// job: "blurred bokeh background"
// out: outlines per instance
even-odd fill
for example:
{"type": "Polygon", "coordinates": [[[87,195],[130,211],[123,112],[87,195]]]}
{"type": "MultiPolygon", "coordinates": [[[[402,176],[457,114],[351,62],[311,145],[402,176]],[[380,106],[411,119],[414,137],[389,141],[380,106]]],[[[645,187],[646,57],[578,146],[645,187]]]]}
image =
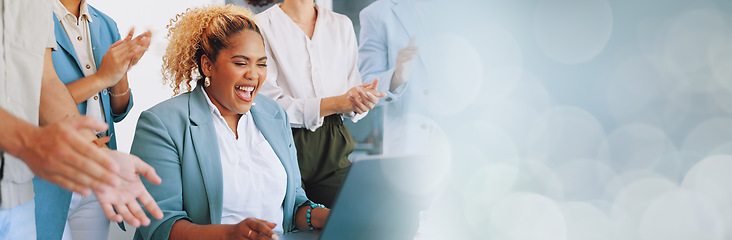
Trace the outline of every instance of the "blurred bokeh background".
{"type": "MultiPolygon", "coordinates": [[[[635,240],[698,239],[711,240],[732,239],[732,58],[732,0],[417,0],[426,6],[420,20],[429,33],[417,41],[430,79],[418,79],[433,97],[416,101],[417,117],[438,127],[433,143],[440,146],[440,158],[434,158],[415,168],[431,174],[434,180],[423,183],[434,194],[432,206],[421,214],[420,239],[470,239],[563,240],[612,239],[635,240]]],[[[173,91],[162,83],[160,69],[168,20],[189,7],[229,2],[222,0],[202,1],[198,0],[114,1],[88,0],[91,4],[115,19],[122,33],[133,27],[152,30],[155,36],[149,51],[129,74],[130,84],[135,94],[135,107],[125,120],[117,125],[119,150],[128,152],[140,112],[170,97],[173,91]]],[[[349,126],[361,144],[357,155],[379,154],[380,119],[378,108],[371,118],[349,126]]],[[[350,17],[358,34],[358,12],[373,0],[334,0],[318,2],[350,17]]],[[[111,227],[110,239],[130,239],[133,234],[111,227]]]]}

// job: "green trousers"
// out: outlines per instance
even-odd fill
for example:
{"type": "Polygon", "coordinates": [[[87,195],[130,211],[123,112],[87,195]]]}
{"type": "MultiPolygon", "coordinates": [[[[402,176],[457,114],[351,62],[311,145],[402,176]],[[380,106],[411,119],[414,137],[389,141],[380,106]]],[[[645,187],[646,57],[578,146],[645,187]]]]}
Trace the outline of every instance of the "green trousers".
{"type": "Polygon", "coordinates": [[[298,161],[302,179],[302,185],[308,198],[314,202],[323,204],[327,207],[331,207],[342,185],[348,170],[351,164],[347,157],[355,149],[355,142],[347,128],[343,125],[341,117],[338,114],[325,117],[323,125],[314,132],[304,128],[292,128],[294,141],[297,151],[298,161]]]}

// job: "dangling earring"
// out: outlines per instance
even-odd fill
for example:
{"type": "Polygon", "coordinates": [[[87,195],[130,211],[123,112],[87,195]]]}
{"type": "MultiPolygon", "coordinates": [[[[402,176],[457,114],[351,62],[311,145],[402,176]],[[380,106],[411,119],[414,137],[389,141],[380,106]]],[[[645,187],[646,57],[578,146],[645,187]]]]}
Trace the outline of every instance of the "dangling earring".
{"type": "Polygon", "coordinates": [[[209,77],[205,77],[204,82],[204,87],[209,87],[210,85],[210,79],[209,77]]]}

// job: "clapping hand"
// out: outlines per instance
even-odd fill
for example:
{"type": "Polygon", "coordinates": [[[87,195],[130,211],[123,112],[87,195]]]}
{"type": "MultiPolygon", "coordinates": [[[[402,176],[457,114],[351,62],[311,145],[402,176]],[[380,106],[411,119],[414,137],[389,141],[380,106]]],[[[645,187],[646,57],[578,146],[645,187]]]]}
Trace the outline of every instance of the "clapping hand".
{"type": "Polygon", "coordinates": [[[119,82],[129,69],[129,68],[137,63],[149,47],[151,39],[151,32],[147,31],[134,38],[134,27],[124,39],[118,41],[111,45],[103,57],[101,63],[97,72],[103,81],[105,86],[109,87],[113,86],[119,82]]]}
{"type": "Polygon", "coordinates": [[[95,193],[106,216],[113,221],[120,222],[123,220],[136,227],[149,225],[150,221],[141,207],[140,204],[145,207],[150,214],[157,219],[162,219],[163,214],[153,198],[147,191],[139,176],[142,175],[153,184],[160,184],[162,181],[153,168],[134,155],[126,154],[121,152],[105,149],[106,153],[114,159],[120,167],[118,175],[121,183],[116,187],[109,187],[105,186],[95,191],[95,193]]]}
{"type": "Polygon", "coordinates": [[[82,130],[90,130],[103,131],[107,129],[107,125],[87,116],[79,117],[68,118],[45,127],[36,128],[29,134],[20,137],[27,147],[24,151],[18,153],[18,157],[24,160],[33,173],[37,176],[71,191],[77,192],[85,196],[89,195],[92,189],[96,190],[105,187],[119,186],[119,180],[115,176],[118,171],[119,166],[113,159],[93,144],[82,134],[82,130]]]}
{"type": "Polygon", "coordinates": [[[410,41],[408,46],[398,51],[396,59],[396,65],[395,69],[389,89],[390,91],[394,91],[394,90],[408,81],[410,74],[412,70],[414,60],[419,53],[419,49],[415,45],[415,37],[411,37],[410,41]]]}
{"type": "Polygon", "coordinates": [[[377,90],[378,84],[378,79],[375,79],[372,83],[368,83],[357,86],[349,90],[348,94],[349,94],[348,98],[351,102],[353,111],[359,114],[364,113],[374,108],[378,102],[380,98],[387,95],[377,90]]]}

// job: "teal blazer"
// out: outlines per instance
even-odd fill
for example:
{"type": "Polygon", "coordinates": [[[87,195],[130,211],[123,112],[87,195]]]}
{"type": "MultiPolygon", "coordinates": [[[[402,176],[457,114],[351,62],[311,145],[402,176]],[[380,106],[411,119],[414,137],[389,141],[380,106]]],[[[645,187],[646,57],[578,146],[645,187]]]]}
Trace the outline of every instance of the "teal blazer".
{"type": "MultiPolygon", "coordinates": [[[[222,169],[217,137],[212,116],[206,98],[198,85],[196,89],[165,101],[141,113],[137,126],[130,153],[136,155],[155,168],[162,181],[161,185],[154,185],[143,179],[146,187],[164,213],[163,220],[152,219],[149,226],[139,228],[135,234],[135,239],[168,239],[172,226],[177,220],[185,219],[199,225],[220,224],[222,213],[223,188],[222,169]]],[[[273,100],[260,94],[255,99],[255,104],[250,111],[255,123],[280,160],[287,174],[287,189],[283,204],[284,216],[282,225],[285,233],[295,229],[294,214],[298,207],[310,203],[301,187],[301,180],[294,143],[288,118],[285,111],[273,100]]]]}
{"type": "MultiPolygon", "coordinates": [[[[53,15],[55,26],[55,36],[59,49],[52,52],[52,58],[55,69],[61,81],[65,84],[73,82],[84,77],[81,64],[70,41],[58,19],[53,15]]],[[[101,66],[102,59],[111,45],[120,39],[120,34],[115,22],[108,16],[89,5],[89,12],[92,17],[93,21],[89,23],[89,29],[91,37],[91,42],[95,63],[97,67],[101,66]]],[[[133,105],[133,100],[131,92],[128,96],[129,102],[125,111],[119,114],[114,114],[111,112],[110,97],[109,92],[105,89],[101,91],[101,101],[108,129],[108,134],[111,138],[108,144],[109,148],[115,150],[117,149],[116,138],[114,123],[122,121],[126,117],[133,105]]],[[[86,114],[87,102],[86,101],[77,105],[81,114],[86,114]]]]}
{"type": "MultiPolygon", "coordinates": [[[[33,181],[35,196],[35,213],[37,226],[43,226],[36,229],[38,239],[45,239],[54,240],[62,238],[65,222],[67,217],[72,193],[56,185],[36,177],[33,181]]],[[[55,26],[55,36],[59,50],[52,52],[52,58],[55,70],[61,81],[65,84],[75,81],[84,77],[81,66],[71,43],[56,15],[52,13],[55,26]]],[[[115,21],[89,4],[89,13],[92,18],[89,27],[93,55],[97,66],[101,66],[101,61],[104,55],[111,45],[121,38],[115,21]]],[[[117,149],[114,123],[123,120],[133,106],[132,95],[129,95],[129,101],[126,111],[118,115],[111,113],[110,98],[108,91],[104,89],[101,93],[101,100],[109,134],[111,138],[107,145],[111,149],[117,149]]],[[[86,102],[82,102],[78,107],[81,114],[86,114],[86,102]]]]}

